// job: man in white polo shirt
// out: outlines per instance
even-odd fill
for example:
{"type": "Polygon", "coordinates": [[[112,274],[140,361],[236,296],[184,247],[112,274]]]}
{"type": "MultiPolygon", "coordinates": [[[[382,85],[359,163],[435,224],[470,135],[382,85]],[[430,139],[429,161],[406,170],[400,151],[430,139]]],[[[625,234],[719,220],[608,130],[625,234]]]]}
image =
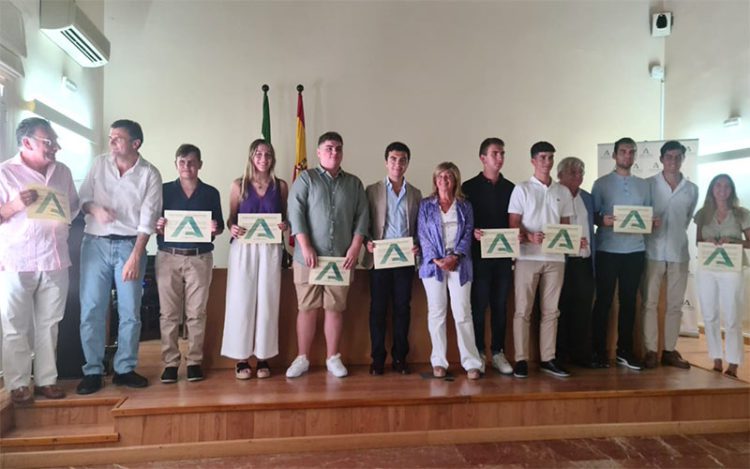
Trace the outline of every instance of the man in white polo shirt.
{"type": "Polygon", "coordinates": [[[514,377],[526,378],[528,374],[529,340],[530,324],[537,286],[540,290],[541,321],[540,326],[540,367],[542,371],[560,377],[567,377],[570,373],[557,363],[555,356],[559,298],[564,278],[565,259],[563,254],[547,254],[542,252],[543,229],[546,224],[567,224],[573,213],[571,193],[567,188],[552,180],[551,173],[554,163],[554,145],[543,141],[534,144],[531,148],[531,163],[534,168],[534,174],[528,181],[520,182],[514,189],[508,206],[510,228],[519,228],[522,242],[520,256],[516,262],[514,278],[515,284],[515,314],[513,323],[515,355],[514,377]]]}
{"type": "Polygon", "coordinates": [[[660,160],[663,165],[663,171],[647,179],[650,189],[654,215],[660,219],[660,224],[646,239],[646,261],[643,300],[643,327],[644,343],[647,350],[644,362],[645,368],[654,368],[658,366],[658,341],[659,331],[657,310],[662,282],[666,277],[666,311],[664,323],[664,349],[661,360],[661,364],[689,370],[690,365],[675,349],[682,317],[682,307],[688,278],[689,264],[689,256],[687,230],[698,201],[698,187],[684,177],[680,170],[685,157],[686,148],[679,141],[668,141],[660,148],[660,160]]]}

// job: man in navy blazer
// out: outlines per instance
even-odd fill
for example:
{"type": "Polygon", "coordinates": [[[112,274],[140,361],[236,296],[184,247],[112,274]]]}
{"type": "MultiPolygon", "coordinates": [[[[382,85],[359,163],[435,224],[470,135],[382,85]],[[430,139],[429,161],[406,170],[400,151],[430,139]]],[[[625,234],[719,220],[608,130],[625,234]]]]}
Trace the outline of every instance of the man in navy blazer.
{"type": "Polygon", "coordinates": [[[577,256],[566,255],[565,275],[559,302],[560,317],[558,321],[557,348],[557,356],[560,361],[571,361],[588,366],[591,362],[591,312],[595,287],[594,274],[594,219],[593,200],[591,194],[580,188],[584,176],[585,166],[583,161],[575,157],[567,157],[560,161],[557,167],[559,183],[569,189],[573,198],[573,215],[570,219],[570,224],[579,224],[582,228],[582,237],[581,248],[577,256]]]}

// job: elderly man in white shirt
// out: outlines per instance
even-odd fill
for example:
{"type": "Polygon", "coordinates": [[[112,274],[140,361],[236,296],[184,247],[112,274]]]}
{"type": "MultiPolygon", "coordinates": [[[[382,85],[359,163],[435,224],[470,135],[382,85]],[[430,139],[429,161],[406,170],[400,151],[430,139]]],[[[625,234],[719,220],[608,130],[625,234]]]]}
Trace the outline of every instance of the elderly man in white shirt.
{"type": "Polygon", "coordinates": [[[78,212],[78,198],[69,167],[55,160],[59,148],[57,136],[48,121],[40,118],[27,118],[20,123],[15,133],[20,153],[0,165],[0,237],[3,241],[0,245],[0,315],[2,319],[4,384],[11,393],[11,399],[17,406],[33,403],[35,393],[50,399],[65,398],[65,393],[57,384],[56,354],[58,325],[64,315],[69,282],[68,268],[71,264],[67,243],[70,221],[78,212]],[[30,389],[33,353],[34,393],[30,389]],[[26,213],[30,206],[39,216],[26,213]],[[35,205],[41,196],[41,202],[35,205]]]}
{"type": "Polygon", "coordinates": [[[162,209],[162,181],[159,171],[142,157],[138,151],[143,142],[143,133],[139,124],[129,120],[118,120],[111,125],[109,136],[110,153],[96,157],[80,191],[82,212],[86,213],[84,235],[81,247],[81,280],[80,284],[81,316],[80,333],[86,362],[83,367],[84,377],[77,387],[77,394],[91,394],[101,389],[104,370],[104,359],[106,334],[105,327],[112,283],[116,285],[119,322],[116,352],[114,358],[114,384],[138,388],[148,386],[148,380],[135,372],[141,327],[140,308],[143,290],[142,285],[147,259],[145,248],[162,209]]]}
{"type": "Polygon", "coordinates": [[[657,310],[662,282],[666,277],[666,309],[664,325],[664,349],[661,360],[661,364],[684,369],[690,369],[689,362],[683,359],[675,349],[681,323],[683,302],[688,278],[689,256],[687,230],[698,202],[698,187],[683,176],[680,170],[685,157],[685,148],[679,141],[668,141],[660,148],[660,159],[664,170],[648,179],[655,217],[660,218],[660,224],[646,239],[646,262],[643,298],[643,326],[644,344],[647,350],[644,362],[646,368],[654,368],[658,366],[659,331],[657,310]]]}

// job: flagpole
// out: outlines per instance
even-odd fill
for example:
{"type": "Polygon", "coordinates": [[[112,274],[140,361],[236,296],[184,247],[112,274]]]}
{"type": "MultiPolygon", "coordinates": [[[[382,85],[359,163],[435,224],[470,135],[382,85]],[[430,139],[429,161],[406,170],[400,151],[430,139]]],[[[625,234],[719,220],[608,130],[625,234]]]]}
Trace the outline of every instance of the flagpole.
{"type": "Polygon", "coordinates": [[[263,84],[261,88],[263,92],[263,116],[261,132],[262,135],[265,140],[270,143],[271,141],[270,111],[268,96],[268,92],[270,88],[267,84],[263,84]]]}

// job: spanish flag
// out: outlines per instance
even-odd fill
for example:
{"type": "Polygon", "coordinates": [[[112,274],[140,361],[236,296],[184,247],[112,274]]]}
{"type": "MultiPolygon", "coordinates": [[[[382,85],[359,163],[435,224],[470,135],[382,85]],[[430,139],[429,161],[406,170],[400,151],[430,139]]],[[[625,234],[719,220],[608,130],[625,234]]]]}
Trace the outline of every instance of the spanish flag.
{"type": "Polygon", "coordinates": [[[292,180],[294,181],[301,172],[307,169],[306,149],[305,128],[305,123],[302,93],[303,87],[301,84],[297,86],[298,96],[297,116],[296,139],[296,158],[292,180]]]}

